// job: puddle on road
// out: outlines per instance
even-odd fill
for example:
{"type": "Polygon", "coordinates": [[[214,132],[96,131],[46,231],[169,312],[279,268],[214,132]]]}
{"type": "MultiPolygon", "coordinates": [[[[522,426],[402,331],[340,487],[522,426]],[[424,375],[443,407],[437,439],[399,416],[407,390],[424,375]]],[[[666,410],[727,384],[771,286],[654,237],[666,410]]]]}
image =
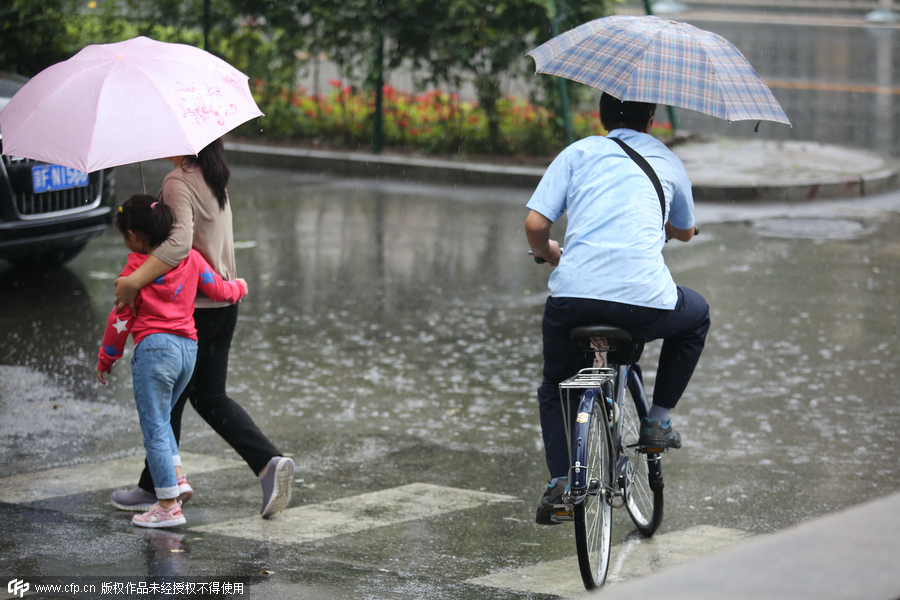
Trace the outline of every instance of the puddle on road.
{"type": "Polygon", "coordinates": [[[870,231],[861,223],[857,221],[844,219],[787,218],[781,219],[767,219],[753,222],[753,231],[760,235],[779,238],[825,240],[852,239],[870,231]]]}

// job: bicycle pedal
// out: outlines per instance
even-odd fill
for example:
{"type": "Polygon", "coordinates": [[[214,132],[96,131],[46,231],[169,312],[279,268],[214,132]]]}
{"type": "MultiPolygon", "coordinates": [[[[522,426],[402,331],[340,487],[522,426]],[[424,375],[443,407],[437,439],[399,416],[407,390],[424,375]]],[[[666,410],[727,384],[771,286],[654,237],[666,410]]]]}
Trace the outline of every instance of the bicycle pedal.
{"type": "Polygon", "coordinates": [[[554,511],[551,514],[551,520],[555,521],[564,520],[572,520],[572,516],[569,505],[565,504],[554,504],[553,507],[554,511]]]}

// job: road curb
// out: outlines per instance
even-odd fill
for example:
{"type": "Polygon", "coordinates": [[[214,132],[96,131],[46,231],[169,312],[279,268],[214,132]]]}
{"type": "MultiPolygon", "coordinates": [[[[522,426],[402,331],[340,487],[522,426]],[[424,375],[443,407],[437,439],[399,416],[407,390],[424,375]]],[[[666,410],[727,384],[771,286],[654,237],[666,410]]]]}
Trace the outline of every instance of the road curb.
{"type": "MultiPolygon", "coordinates": [[[[838,168],[820,164],[824,155],[807,154],[799,160],[805,161],[807,176],[777,180],[772,167],[761,163],[760,175],[752,180],[734,175],[731,182],[721,174],[737,169],[750,158],[759,161],[770,158],[771,151],[764,146],[742,153],[733,151],[733,145],[742,141],[729,140],[720,144],[732,144],[723,151],[713,142],[705,144],[714,151],[691,161],[683,157],[693,184],[693,194],[696,201],[725,203],[792,202],[828,199],[861,197],[900,188],[900,162],[865,151],[794,141],[795,147],[807,150],[813,146],[831,151],[830,159],[846,164],[851,159],[865,165],[879,161],[872,169],[862,168],[841,173],[838,168]],[[818,168],[815,178],[809,178],[808,171],[818,168]],[[758,183],[771,173],[770,183],[758,183]]],[[[375,155],[359,152],[341,152],[267,146],[243,143],[225,143],[231,164],[321,173],[342,176],[447,185],[510,187],[534,190],[543,175],[546,167],[504,166],[415,157],[375,155]]],[[[791,145],[787,142],[762,142],[771,145],[791,145]]],[[[704,146],[702,142],[683,146],[704,146]]],[[[675,147],[676,154],[682,153],[681,147],[675,147]]],[[[761,143],[751,140],[747,145],[761,143]]]]}
{"type": "Polygon", "coordinates": [[[736,203],[759,202],[798,202],[827,199],[856,198],[892,190],[900,186],[900,161],[868,150],[805,141],[734,138],[721,137],[699,142],[689,142],[672,148],[682,161],[693,184],[694,200],[711,202],[724,201],[736,203]]]}
{"type": "Polygon", "coordinates": [[[534,167],[511,167],[410,157],[383,156],[361,153],[326,151],[264,146],[240,143],[225,143],[229,162],[233,164],[324,173],[349,177],[358,177],[432,183],[483,186],[535,188],[546,168],[534,167]]]}
{"type": "Polygon", "coordinates": [[[695,201],[710,202],[752,203],[759,202],[797,202],[819,200],[863,197],[893,190],[900,186],[900,173],[894,172],[882,177],[867,179],[861,176],[841,181],[826,183],[802,183],[790,186],[774,186],[760,185],[736,186],[693,185],[693,195],[695,201]]]}

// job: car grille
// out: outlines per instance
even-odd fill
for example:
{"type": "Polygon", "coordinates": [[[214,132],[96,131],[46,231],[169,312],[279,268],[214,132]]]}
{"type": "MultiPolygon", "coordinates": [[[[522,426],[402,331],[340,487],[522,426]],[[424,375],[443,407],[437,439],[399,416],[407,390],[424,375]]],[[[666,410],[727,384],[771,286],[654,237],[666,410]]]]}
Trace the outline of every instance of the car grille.
{"type": "MultiPolygon", "coordinates": [[[[23,218],[49,216],[55,213],[82,210],[92,208],[99,204],[102,181],[102,175],[98,172],[89,175],[89,183],[85,187],[33,194],[30,185],[16,185],[16,180],[21,181],[20,177],[11,177],[15,206],[19,214],[23,218]]],[[[40,163],[30,159],[17,158],[13,159],[5,154],[2,158],[8,174],[15,170],[26,169],[30,170],[31,165],[40,163]]]]}

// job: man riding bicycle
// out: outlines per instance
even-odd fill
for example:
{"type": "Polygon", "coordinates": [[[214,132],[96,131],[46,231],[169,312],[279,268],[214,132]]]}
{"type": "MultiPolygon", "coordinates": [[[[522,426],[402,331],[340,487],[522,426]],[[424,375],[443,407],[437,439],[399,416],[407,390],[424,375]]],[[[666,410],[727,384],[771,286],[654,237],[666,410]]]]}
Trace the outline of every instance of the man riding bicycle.
{"type": "Polygon", "coordinates": [[[668,237],[687,243],[695,233],[692,187],[681,161],[663,144],[650,135],[656,104],[622,101],[604,93],[600,101],[600,119],[608,137],[593,136],[576,142],[561,152],[548,168],[527,205],[526,235],[534,256],[556,267],[549,280],[551,295],[546,302],[543,323],[543,381],[538,393],[543,441],[551,479],[537,510],[536,523],[550,525],[554,503],[559,503],[568,482],[569,454],[558,385],[592,363],[593,357],[569,341],[570,330],[579,325],[604,324],[627,329],[637,341],[663,340],[650,412],[641,422],[639,445],[646,448],[681,448],[681,439],[668,416],[681,397],[698,362],[710,324],[709,306],[699,293],[675,284],[660,252],[668,237]],[[552,225],[565,212],[568,218],[564,256],[557,241],[549,239],[552,225]],[[641,156],[649,165],[649,173],[640,163],[641,156]],[[662,187],[658,191],[652,173],[662,187]],[[640,156],[631,158],[629,149],[640,156]]]}

